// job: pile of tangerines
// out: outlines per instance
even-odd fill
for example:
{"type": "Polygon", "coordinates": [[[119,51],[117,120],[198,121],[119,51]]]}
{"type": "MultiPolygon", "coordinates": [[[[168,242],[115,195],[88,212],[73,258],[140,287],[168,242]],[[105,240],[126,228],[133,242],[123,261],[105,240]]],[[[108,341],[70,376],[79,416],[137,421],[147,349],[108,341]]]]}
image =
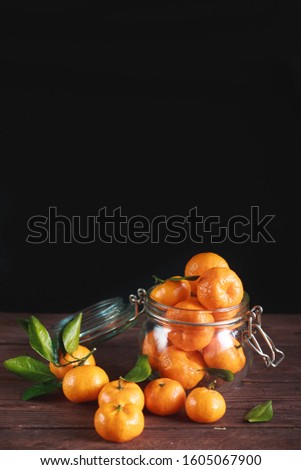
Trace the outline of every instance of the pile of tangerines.
{"type": "Polygon", "coordinates": [[[79,403],[91,401],[98,401],[98,406],[94,418],[94,426],[96,431],[103,439],[114,442],[126,442],[139,436],[144,428],[144,408],[157,415],[164,416],[174,414],[185,408],[189,418],[197,422],[208,423],[216,421],[222,417],[226,410],[225,400],[219,392],[202,387],[193,389],[186,398],[185,388],[176,380],[164,377],[150,380],[143,390],[137,383],[127,381],[122,378],[111,381],[104,369],[96,365],[95,357],[91,354],[85,362],[77,365],[74,359],[80,360],[91,352],[84,346],[80,345],[72,356],[67,355],[61,358],[61,367],[50,363],[50,369],[58,378],[62,379],[62,389],[66,398],[75,403],[79,403]],[[72,364],[67,363],[72,360],[72,364]]]}
{"type": "Polygon", "coordinates": [[[62,382],[62,389],[66,398],[73,402],[97,401],[98,407],[94,417],[94,426],[97,433],[104,439],[115,442],[123,442],[131,440],[140,435],[144,428],[144,408],[154,414],[162,416],[175,414],[184,408],[190,420],[202,423],[211,423],[220,419],[226,413],[226,404],[222,394],[212,387],[197,386],[209,368],[226,369],[234,374],[243,368],[246,360],[243,350],[237,339],[226,329],[215,329],[212,323],[233,317],[237,312],[237,307],[242,300],[244,293],[243,285],[240,279],[223,258],[213,252],[198,253],[187,262],[185,269],[185,275],[175,279],[163,281],[152,289],[150,296],[152,300],[165,309],[166,319],[175,320],[175,326],[168,329],[167,342],[163,347],[158,338],[156,327],[147,333],[143,342],[143,353],[147,355],[152,369],[159,372],[159,377],[151,379],[143,389],[138,383],[127,381],[122,378],[110,381],[106,371],[97,365],[93,353],[83,362],[89,351],[85,346],[80,345],[72,355],[61,355],[59,359],[60,366],[50,363],[50,369],[62,382]],[[186,329],[178,326],[180,322],[188,322],[190,326],[186,329]],[[207,325],[193,327],[193,322],[207,325]]]}
{"type": "Polygon", "coordinates": [[[151,290],[150,296],[158,310],[167,321],[164,326],[158,324],[146,334],[143,340],[142,351],[148,355],[152,368],[162,376],[179,380],[186,390],[192,389],[202,380],[206,372],[206,368],[215,368],[228,370],[234,374],[239,372],[245,365],[246,359],[242,346],[233,334],[233,330],[223,326],[217,327],[215,323],[233,318],[238,313],[244,294],[244,288],[241,280],[235,272],[231,270],[226,260],[216,253],[208,252],[202,252],[192,257],[185,266],[185,276],[175,276],[157,285],[151,290]]]}

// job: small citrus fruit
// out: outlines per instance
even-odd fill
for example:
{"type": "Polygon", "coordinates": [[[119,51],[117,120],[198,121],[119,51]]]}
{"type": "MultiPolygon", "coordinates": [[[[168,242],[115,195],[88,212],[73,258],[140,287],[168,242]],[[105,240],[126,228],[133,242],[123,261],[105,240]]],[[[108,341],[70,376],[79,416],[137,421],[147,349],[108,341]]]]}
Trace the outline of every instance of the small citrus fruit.
{"type": "MultiPolygon", "coordinates": [[[[229,267],[227,261],[219,255],[215,253],[211,252],[203,252],[195,255],[188,261],[185,267],[185,276],[197,276],[202,277],[209,268],[216,267],[229,267]]],[[[197,280],[195,281],[189,281],[191,286],[191,292],[196,295],[197,291],[197,280]]]]}
{"type": "Polygon", "coordinates": [[[94,426],[96,431],[103,439],[114,442],[127,442],[139,436],[142,432],[144,428],[144,416],[142,410],[137,405],[122,403],[118,403],[118,401],[107,403],[102,403],[94,415],[94,426]]]}
{"type": "Polygon", "coordinates": [[[246,362],[246,358],[242,347],[238,340],[232,336],[228,330],[223,330],[215,334],[208,346],[203,349],[203,357],[206,364],[209,368],[218,368],[230,370],[233,374],[239,372],[244,366],[246,362]]]}
{"type": "Polygon", "coordinates": [[[242,310],[241,307],[239,307],[233,306],[235,307],[231,307],[213,310],[212,313],[216,322],[227,320],[229,320],[233,318],[239,314],[241,314],[242,310]]]}
{"type": "Polygon", "coordinates": [[[133,382],[128,382],[124,380],[120,379],[119,380],[115,380],[108,383],[102,388],[98,396],[98,403],[100,407],[102,403],[109,403],[113,401],[123,401],[129,404],[133,404],[138,406],[142,410],[144,406],[145,399],[144,398],[144,394],[141,388],[137,383],[133,382]]]}
{"type": "Polygon", "coordinates": [[[189,311],[193,310],[202,311],[206,310],[204,306],[200,304],[199,300],[195,296],[191,296],[187,299],[179,302],[173,306],[175,308],[169,308],[166,312],[166,317],[169,318],[176,320],[185,321],[190,321],[189,315],[189,311]],[[186,315],[184,314],[187,314],[187,318],[182,318],[186,315]],[[181,310],[179,309],[183,309],[183,311],[181,310]]]}
{"type": "Polygon", "coordinates": [[[196,386],[200,380],[202,380],[205,374],[204,370],[205,366],[201,353],[198,351],[185,351],[173,345],[167,347],[161,354],[159,358],[159,370],[161,377],[170,378],[179,381],[185,390],[190,389],[196,386]]]}
{"type": "Polygon", "coordinates": [[[234,271],[226,267],[214,267],[207,271],[202,278],[200,278],[197,284],[197,296],[200,303],[204,305],[206,309],[211,310],[226,308],[240,304],[242,300],[244,292],[242,281],[234,271]]]}
{"type": "Polygon", "coordinates": [[[159,355],[168,344],[168,332],[169,332],[168,328],[164,328],[156,326],[153,330],[148,332],[145,336],[143,340],[142,347],[142,353],[148,355],[149,362],[152,368],[153,369],[157,370],[159,366],[159,355]]]}
{"type": "MultiPolygon", "coordinates": [[[[176,324],[171,326],[171,330],[168,334],[168,339],[177,347],[186,351],[194,351],[202,349],[210,343],[214,333],[214,326],[208,326],[180,325],[176,324]]],[[[196,297],[191,297],[188,300],[177,303],[174,307],[170,308],[166,311],[166,318],[177,321],[192,323],[211,323],[215,321],[213,315],[209,312],[205,310],[196,297]]]]}
{"type": "Polygon", "coordinates": [[[100,366],[87,365],[89,366],[79,366],[69,370],[63,378],[62,387],[63,392],[67,399],[75,403],[97,400],[100,390],[110,381],[107,374],[100,366]]]}
{"type": "MultiPolygon", "coordinates": [[[[50,370],[57,378],[62,379],[69,370],[77,366],[82,359],[89,354],[90,350],[85,346],[79,345],[72,355],[67,353],[64,357],[61,351],[59,354],[59,363],[62,366],[58,366],[50,362],[49,365],[50,370]]],[[[91,354],[85,361],[83,365],[96,365],[95,357],[91,354]]]]}
{"type": "Polygon", "coordinates": [[[190,419],[196,422],[203,423],[211,423],[216,421],[222,418],[226,411],[226,403],[221,393],[215,390],[210,390],[204,387],[198,387],[191,391],[188,395],[185,404],[186,413],[190,419]]]}
{"type": "Polygon", "coordinates": [[[186,300],[190,297],[191,289],[189,281],[185,280],[174,281],[166,280],[165,282],[161,283],[154,287],[150,294],[150,298],[161,304],[169,306],[172,306],[181,301],[186,300]]]}
{"type": "Polygon", "coordinates": [[[151,413],[162,416],[175,414],[185,405],[186,395],[184,388],[178,381],[167,378],[159,378],[153,380],[147,384],[144,390],[145,400],[145,406],[151,413]]]}

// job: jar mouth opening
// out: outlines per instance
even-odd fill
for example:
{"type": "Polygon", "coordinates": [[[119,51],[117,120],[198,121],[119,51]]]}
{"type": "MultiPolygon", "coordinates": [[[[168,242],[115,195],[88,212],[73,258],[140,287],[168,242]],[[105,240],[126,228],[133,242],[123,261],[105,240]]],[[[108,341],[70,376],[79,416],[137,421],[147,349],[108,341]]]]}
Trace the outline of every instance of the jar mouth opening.
{"type": "Polygon", "coordinates": [[[157,286],[152,286],[147,291],[145,304],[151,308],[147,310],[149,315],[159,320],[172,324],[195,326],[220,326],[235,325],[245,320],[246,313],[249,309],[249,295],[245,290],[244,293],[243,298],[240,304],[229,307],[212,310],[202,309],[198,310],[198,309],[193,310],[194,312],[205,313],[209,313],[213,315],[215,319],[221,316],[228,314],[232,317],[228,319],[217,320],[213,322],[201,322],[203,323],[185,321],[170,319],[164,316],[165,312],[169,309],[176,311],[192,311],[192,309],[182,308],[172,306],[168,306],[160,303],[150,297],[151,292],[157,286]],[[237,313],[233,312],[237,311],[237,313]]]}

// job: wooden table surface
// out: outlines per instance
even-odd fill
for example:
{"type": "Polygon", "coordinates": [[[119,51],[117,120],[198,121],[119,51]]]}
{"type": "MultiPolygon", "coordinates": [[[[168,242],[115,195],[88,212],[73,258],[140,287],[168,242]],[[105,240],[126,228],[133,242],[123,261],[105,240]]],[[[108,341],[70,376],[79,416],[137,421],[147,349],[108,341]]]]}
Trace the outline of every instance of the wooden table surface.
{"type": "MultiPolygon", "coordinates": [[[[278,367],[266,369],[260,357],[256,356],[251,370],[242,385],[224,394],[227,405],[227,412],[219,422],[207,425],[192,422],[185,415],[184,411],[169,417],[158,417],[145,411],[145,429],[138,438],[123,444],[111,443],[100,438],[93,427],[93,417],[98,405],[94,402],[76,404],[69,402],[59,390],[51,394],[24,402],[21,398],[22,393],[29,383],[7,371],[2,364],[4,360],[18,355],[29,354],[39,358],[29,346],[26,334],[18,325],[17,318],[29,318],[27,314],[1,313],[0,318],[0,349],[1,353],[0,376],[0,449],[47,449],[51,450],[112,449],[216,449],[246,449],[301,449],[301,315],[271,314],[264,314],[262,319],[264,328],[279,348],[285,352],[286,357],[278,367]],[[273,400],[274,416],[272,421],[264,423],[245,423],[242,418],[245,412],[257,404],[267,400],[273,400]]],[[[99,346],[95,355],[98,364],[106,370],[111,381],[130,370],[136,361],[138,353],[138,325],[99,346]]],[[[64,316],[59,314],[39,314],[35,315],[49,328],[64,316]]]]}

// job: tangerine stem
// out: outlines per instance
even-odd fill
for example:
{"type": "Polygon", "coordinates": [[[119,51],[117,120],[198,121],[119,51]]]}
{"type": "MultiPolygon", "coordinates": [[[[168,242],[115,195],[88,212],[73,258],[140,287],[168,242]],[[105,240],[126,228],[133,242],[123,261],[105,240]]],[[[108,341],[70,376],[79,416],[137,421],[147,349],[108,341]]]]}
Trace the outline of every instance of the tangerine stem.
{"type": "Polygon", "coordinates": [[[78,366],[80,366],[84,364],[84,363],[88,358],[89,357],[96,351],[96,348],[93,348],[90,352],[79,361],[78,366]]]}
{"type": "Polygon", "coordinates": [[[161,279],[155,275],[152,275],[152,276],[155,281],[155,283],[163,283],[166,282],[162,279],[161,279]]]}
{"type": "Polygon", "coordinates": [[[217,382],[218,381],[214,380],[208,385],[208,389],[211,390],[215,390],[215,389],[217,382]]]}
{"type": "Polygon", "coordinates": [[[87,355],[79,359],[80,358],[75,358],[75,356],[71,356],[76,360],[70,361],[66,360],[66,363],[64,364],[59,364],[56,366],[61,367],[65,367],[70,364],[73,364],[79,362],[78,366],[79,365],[82,365],[88,358],[89,357],[96,351],[96,348],[93,348],[87,355]]]}
{"type": "Polygon", "coordinates": [[[120,376],[118,380],[118,388],[117,386],[118,390],[122,390],[123,389],[122,384],[122,377],[120,376]]]}

